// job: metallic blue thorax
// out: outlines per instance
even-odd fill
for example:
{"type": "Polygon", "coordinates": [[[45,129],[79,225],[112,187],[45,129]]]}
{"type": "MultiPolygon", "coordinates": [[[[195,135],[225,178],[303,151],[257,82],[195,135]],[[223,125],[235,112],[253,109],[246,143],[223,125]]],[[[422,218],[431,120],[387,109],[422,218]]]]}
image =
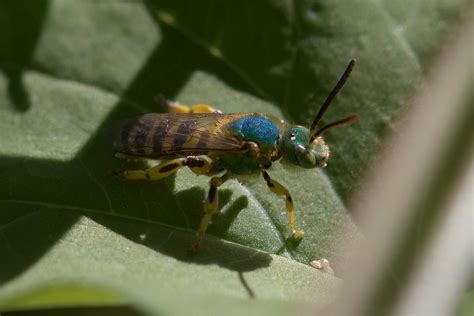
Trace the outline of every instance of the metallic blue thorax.
{"type": "Polygon", "coordinates": [[[231,129],[239,136],[246,140],[250,140],[255,142],[259,145],[261,149],[266,150],[272,149],[276,148],[280,132],[277,126],[269,119],[265,117],[257,116],[251,116],[242,118],[231,123],[231,129]]]}
{"type": "Polygon", "coordinates": [[[265,164],[271,161],[272,155],[276,154],[278,149],[279,129],[271,120],[263,116],[247,116],[239,119],[229,124],[229,128],[230,132],[243,140],[256,142],[260,149],[260,154],[257,158],[248,152],[238,153],[225,153],[218,156],[215,160],[218,169],[224,169],[233,174],[245,175],[254,174],[262,169],[265,164]]]}

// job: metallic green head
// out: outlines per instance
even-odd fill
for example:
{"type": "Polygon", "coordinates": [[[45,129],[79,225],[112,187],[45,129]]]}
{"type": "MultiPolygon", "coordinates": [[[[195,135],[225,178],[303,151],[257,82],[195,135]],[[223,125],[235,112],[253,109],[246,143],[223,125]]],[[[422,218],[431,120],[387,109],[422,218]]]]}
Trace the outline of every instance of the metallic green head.
{"type": "Polygon", "coordinates": [[[341,77],[320,108],[314,120],[309,129],[301,126],[291,126],[286,129],[281,140],[281,150],[284,160],[301,167],[305,168],[326,167],[330,152],[329,147],[325,142],[321,135],[326,131],[331,128],[351,123],[358,119],[358,115],[353,115],[329,124],[321,128],[317,128],[318,124],[334,98],[347,80],[355,64],[355,59],[352,59],[349,63],[341,77]]]}
{"type": "Polygon", "coordinates": [[[329,158],[330,154],[329,146],[325,142],[322,137],[318,137],[311,142],[310,143],[311,133],[307,128],[300,126],[294,126],[287,129],[284,133],[281,141],[283,154],[283,159],[295,165],[305,168],[326,167],[328,158],[329,158]]]}

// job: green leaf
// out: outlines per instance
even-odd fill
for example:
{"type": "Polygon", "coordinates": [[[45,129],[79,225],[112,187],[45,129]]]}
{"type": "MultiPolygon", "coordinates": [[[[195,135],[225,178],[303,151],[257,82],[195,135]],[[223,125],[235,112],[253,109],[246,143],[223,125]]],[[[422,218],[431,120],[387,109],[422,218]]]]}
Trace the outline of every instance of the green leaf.
{"type": "Polygon", "coordinates": [[[215,300],[227,302],[242,311],[246,307],[237,307],[250,296],[257,298],[259,303],[254,303],[256,311],[272,311],[280,307],[288,311],[299,306],[295,303],[317,299],[320,303],[328,302],[338,283],[333,277],[319,273],[312,268],[278,256],[272,255],[226,242],[209,240],[205,249],[194,257],[187,252],[194,235],[159,225],[102,215],[81,216],[83,212],[51,206],[38,210],[36,205],[30,205],[31,213],[4,226],[1,232],[12,251],[3,259],[2,276],[15,274],[27,270],[26,274],[18,275],[14,281],[4,286],[0,295],[3,308],[8,310],[29,307],[102,305],[130,303],[141,310],[175,312],[189,308],[203,308],[215,300]],[[26,265],[34,256],[39,257],[33,266],[26,265]],[[32,240],[24,231],[33,232],[36,237],[32,240]],[[184,298],[189,302],[186,306],[181,306],[184,298]],[[271,301],[273,306],[265,307],[271,301]]]}
{"type": "Polygon", "coordinates": [[[429,18],[412,20],[409,13],[390,3],[364,1],[343,5],[328,1],[315,4],[300,2],[288,6],[282,2],[232,2],[154,1],[139,2],[14,1],[0,3],[0,179],[0,310],[61,307],[128,305],[142,313],[216,313],[232,310],[237,314],[278,312],[289,315],[308,301],[324,305],[332,299],[340,281],[303,264],[325,256],[339,272],[342,255],[333,249],[336,242],[358,240],[360,235],[343,205],[366,169],[375,150],[421,78],[424,59],[430,58],[461,11],[460,2],[424,2],[434,14],[429,18]],[[360,64],[325,121],[356,112],[364,118],[360,123],[327,134],[334,152],[327,176],[320,170],[300,171],[276,166],[270,170],[273,177],[288,186],[295,200],[297,225],[307,234],[299,245],[286,242],[289,233],[283,199],[271,195],[263,181],[257,177],[243,184],[233,180],[221,187],[219,212],[214,218],[203,250],[195,257],[187,254],[200,220],[208,179],[185,170],[156,183],[127,183],[108,176],[108,171],[144,167],[148,163],[129,163],[116,159],[104,136],[109,127],[121,119],[145,112],[163,112],[152,99],[158,92],[188,104],[206,102],[228,112],[262,111],[307,125],[318,107],[307,99],[314,92],[318,104],[324,98],[351,57],[358,57],[360,64]],[[405,36],[396,25],[405,30],[425,30],[430,36],[405,36]]]}

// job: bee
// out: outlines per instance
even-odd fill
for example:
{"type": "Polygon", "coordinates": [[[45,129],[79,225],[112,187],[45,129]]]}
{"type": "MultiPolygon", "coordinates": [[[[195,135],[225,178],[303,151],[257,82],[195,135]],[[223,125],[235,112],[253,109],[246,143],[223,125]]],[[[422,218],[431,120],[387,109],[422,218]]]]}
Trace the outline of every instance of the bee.
{"type": "Polygon", "coordinates": [[[278,118],[260,113],[243,113],[225,114],[206,104],[197,104],[190,107],[160,97],[159,101],[169,107],[171,113],[150,113],[139,116],[124,123],[116,132],[113,139],[113,147],[118,154],[129,157],[164,160],[163,162],[146,170],[135,170],[115,171],[114,175],[125,180],[158,180],[173,174],[181,168],[187,167],[196,175],[206,175],[211,177],[204,212],[192,251],[197,252],[202,245],[205,234],[212,217],[218,206],[218,188],[230,179],[252,174],[261,174],[271,192],[285,197],[290,229],[292,238],[302,239],[304,235],[303,231],[297,230],[295,225],[294,204],[289,190],[270,176],[268,172],[273,162],[281,160],[303,168],[325,168],[331,151],[321,135],[328,129],[356,121],[359,116],[353,115],[319,128],[318,124],[334,98],[347,80],[355,64],[355,60],[351,60],[346,69],[322,105],[310,127],[289,124],[278,118]]]}

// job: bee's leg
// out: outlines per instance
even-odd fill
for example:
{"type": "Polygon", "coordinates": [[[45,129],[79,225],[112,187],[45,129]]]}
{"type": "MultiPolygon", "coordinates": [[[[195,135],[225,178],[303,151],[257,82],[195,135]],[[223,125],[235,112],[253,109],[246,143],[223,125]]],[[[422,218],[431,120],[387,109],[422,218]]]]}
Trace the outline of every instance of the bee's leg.
{"type": "Polygon", "coordinates": [[[207,174],[213,169],[213,164],[204,158],[192,156],[187,156],[186,159],[185,164],[190,168],[192,172],[198,175],[207,174]]]}
{"type": "Polygon", "coordinates": [[[229,175],[227,173],[220,177],[213,177],[210,181],[210,186],[205,206],[205,213],[201,221],[200,226],[197,233],[196,241],[192,247],[192,251],[195,253],[199,250],[202,244],[208,226],[212,218],[212,217],[218,206],[218,190],[217,192],[218,187],[222,185],[226,181],[229,179],[229,175]]]}
{"type": "Polygon", "coordinates": [[[293,203],[292,198],[288,190],[282,185],[278,182],[270,178],[269,174],[265,171],[263,171],[263,176],[270,190],[274,193],[278,195],[286,195],[286,207],[289,217],[289,224],[292,235],[291,237],[300,238],[304,237],[304,232],[302,231],[296,230],[295,226],[294,207],[293,203]]]}
{"type": "Polygon", "coordinates": [[[184,105],[177,102],[172,101],[168,103],[169,108],[169,112],[174,113],[222,113],[221,111],[207,104],[199,103],[201,104],[195,104],[189,107],[189,106],[184,105]]]}
{"type": "Polygon", "coordinates": [[[128,180],[158,180],[168,176],[174,173],[181,168],[186,166],[186,158],[179,158],[167,161],[166,161],[156,166],[150,168],[146,170],[127,170],[119,172],[114,170],[113,174],[117,177],[128,180]]]}
{"type": "Polygon", "coordinates": [[[207,104],[201,103],[199,104],[195,104],[191,106],[191,113],[221,113],[223,112],[207,104]]]}
{"type": "Polygon", "coordinates": [[[158,180],[168,176],[174,173],[181,168],[188,166],[194,173],[199,174],[205,174],[209,172],[212,168],[211,163],[204,159],[198,157],[190,156],[185,158],[180,158],[167,161],[146,170],[127,170],[120,172],[114,172],[113,174],[118,177],[129,180],[158,180]]]}
{"type": "Polygon", "coordinates": [[[160,104],[168,107],[170,113],[176,113],[223,113],[222,112],[207,104],[195,104],[190,107],[180,103],[176,101],[169,100],[160,95],[155,97],[156,102],[160,104]]]}

